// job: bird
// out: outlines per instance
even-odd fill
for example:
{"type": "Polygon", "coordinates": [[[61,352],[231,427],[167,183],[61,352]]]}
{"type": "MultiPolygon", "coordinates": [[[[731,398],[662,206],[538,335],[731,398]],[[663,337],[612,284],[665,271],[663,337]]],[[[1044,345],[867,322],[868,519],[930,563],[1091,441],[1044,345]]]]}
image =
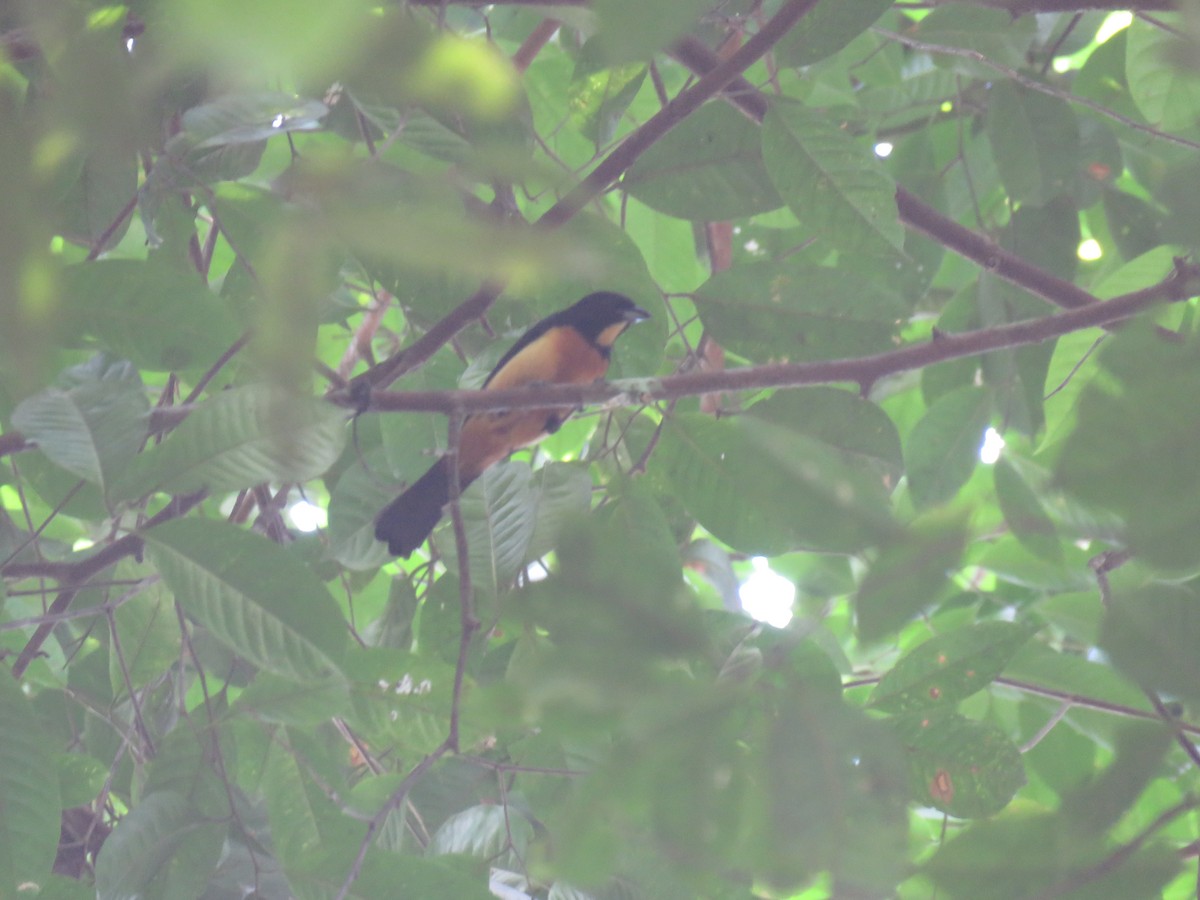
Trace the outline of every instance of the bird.
{"type": "MultiPolygon", "coordinates": [[[[650,314],[622,294],[602,291],[588,294],[573,305],[544,318],[529,328],[501,358],[484,382],[482,390],[501,390],[536,384],[588,384],[603,378],[607,371],[613,344],[631,324],[650,318],[650,314]]],[[[460,491],[464,489],[490,467],[521,447],[531,445],[554,433],[573,412],[573,408],[555,407],[479,413],[464,418],[457,455],[460,491]]],[[[449,497],[451,456],[443,456],[376,516],[374,537],[387,544],[390,554],[406,558],[425,541],[440,520],[449,497]]]]}

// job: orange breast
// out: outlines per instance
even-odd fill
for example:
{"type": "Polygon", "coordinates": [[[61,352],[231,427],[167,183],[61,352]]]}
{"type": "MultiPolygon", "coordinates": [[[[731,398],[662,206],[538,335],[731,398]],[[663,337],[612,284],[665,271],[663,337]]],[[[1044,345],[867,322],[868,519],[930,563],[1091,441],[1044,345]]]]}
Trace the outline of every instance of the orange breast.
{"type": "MultiPolygon", "coordinates": [[[[586,384],[602,378],[608,369],[608,359],[572,328],[554,328],[522,350],[494,375],[485,390],[499,390],[540,383],[563,383],[586,384]]],[[[569,407],[552,408],[481,414],[469,417],[464,423],[459,455],[461,478],[473,478],[517,449],[539,441],[546,435],[546,421],[552,417],[564,419],[574,410],[569,407]]]]}

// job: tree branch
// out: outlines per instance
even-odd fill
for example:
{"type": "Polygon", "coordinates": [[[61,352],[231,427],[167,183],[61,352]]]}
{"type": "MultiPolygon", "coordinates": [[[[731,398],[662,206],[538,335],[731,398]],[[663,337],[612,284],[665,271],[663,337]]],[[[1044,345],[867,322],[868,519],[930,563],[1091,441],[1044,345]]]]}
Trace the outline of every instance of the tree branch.
{"type": "MultiPolygon", "coordinates": [[[[540,218],[538,227],[553,228],[566,222],[614,182],[640,155],[709,99],[717,95],[764,54],[816,5],[817,0],[790,0],[745,44],[727,59],[714,61],[697,83],[680,94],[626,138],[580,182],[540,218]]],[[[407,348],[357,377],[354,384],[383,387],[424,363],[466,325],[482,316],[504,289],[504,283],[489,280],[467,300],[437,323],[407,348]]]]}
{"type": "Polygon", "coordinates": [[[1200,265],[1181,263],[1163,282],[1142,290],[1053,315],[959,334],[938,335],[932,340],[874,356],[816,362],[771,364],[712,372],[698,372],[658,379],[633,379],[582,386],[555,384],[532,388],[480,391],[373,392],[365,408],[344,392],[329,396],[334,403],[381,412],[415,411],[447,414],[563,406],[569,408],[586,404],[633,405],[721,391],[740,391],[847,382],[868,386],[886,376],[958,358],[1047,341],[1078,330],[1113,325],[1160,303],[1180,301],[1200,287],[1200,265]]]}
{"type": "MultiPolygon", "coordinates": [[[[0,568],[0,575],[7,577],[51,577],[59,582],[61,590],[47,611],[48,616],[56,616],[66,611],[80,588],[92,577],[125,557],[139,553],[145,545],[143,540],[138,534],[128,534],[102,549],[92,556],[75,563],[12,563],[0,568]]],[[[162,510],[146,522],[142,529],[147,529],[185,514],[201,502],[205,495],[204,490],[192,494],[174,497],[162,510]]],[[[22,650],[13,667],[13,676],[19,679],[37,654],[55,624],[51,620],[40,625],[22,650]]]]}
{"type": "MultiPolygon", "coordinates": [[[[990,238],[973,231],[948,218],[903,188],[897,186],[896,198],[900,221],[907,227],[925,235],[995,275],[1061,308],[1072,309],[1099,302],[1095,296],[1073,284],[1052,275],[999,246],[990,238]]],[[[769,108],[769,99],[744,79],[738,78],[731,81],[725,92],[725,98],[755,122],[761,123],[769,108]]],[[[695,72],[707,72],[720,61],[713,51],[697,39],[688,36],[671,49],[675,58],[695,72]]]]}

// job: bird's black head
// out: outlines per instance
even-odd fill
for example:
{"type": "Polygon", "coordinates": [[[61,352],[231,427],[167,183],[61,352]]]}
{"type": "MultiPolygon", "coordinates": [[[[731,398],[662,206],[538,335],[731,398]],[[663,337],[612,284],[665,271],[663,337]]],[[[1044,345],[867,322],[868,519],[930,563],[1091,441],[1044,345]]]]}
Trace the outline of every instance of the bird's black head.
{"type": "Polygon", "coordinates": [[[596,292],[586,296],[561,314],[566,322],[574,326],[590,341],[604,347],[610,346],[629,324],[650,318],[650,314],[638,306],[626,296],[612,292],[596,292]]]}

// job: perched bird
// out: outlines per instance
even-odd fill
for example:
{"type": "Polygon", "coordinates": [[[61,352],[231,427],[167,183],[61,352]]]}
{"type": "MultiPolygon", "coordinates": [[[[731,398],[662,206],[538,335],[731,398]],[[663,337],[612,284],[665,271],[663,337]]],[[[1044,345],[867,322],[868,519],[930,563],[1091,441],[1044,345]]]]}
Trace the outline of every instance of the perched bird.
{"type": "MultiPolygon", "coordinates": [[[[613,344],[630,324],[649,318],[649,314],[623,295],[598,291],[536,323],[506,352],[484,382],[483,390],[498,390],[542,383],[589,384],[602,378],[607,371],[613,344]]],[[[554,433],[573,412],[572,408],[557,407],[474,414],[464,419],[457,456],[460,488],[465,488],[491,466],[518,449],[554,433]]],[[[450,457],[443,457],[378,514],[375,521],[375,538],[387,543],[390,553],[406,558],[424,542],[438,522],[449,499],[450,457]]]]}

